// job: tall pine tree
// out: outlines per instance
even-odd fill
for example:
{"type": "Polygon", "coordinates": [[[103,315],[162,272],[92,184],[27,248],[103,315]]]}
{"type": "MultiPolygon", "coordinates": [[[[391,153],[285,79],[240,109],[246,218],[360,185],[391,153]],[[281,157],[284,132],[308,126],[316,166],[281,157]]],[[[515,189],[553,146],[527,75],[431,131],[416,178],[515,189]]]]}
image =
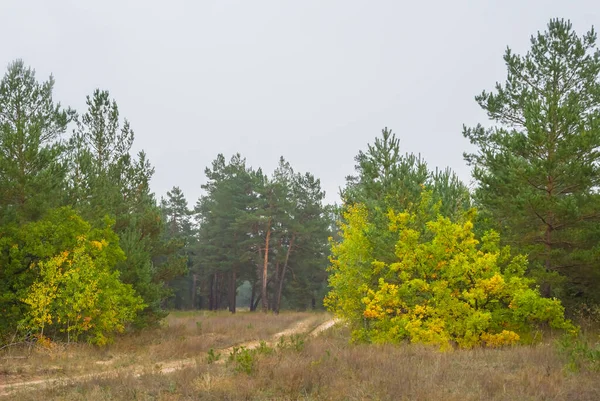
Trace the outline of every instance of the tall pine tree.
{"type": "Polygon", "coordinates": [[[65,174],[65,168],[62,159],[64,149],[62,137],[74,115],[71,110],[62,108],[60,104],[53,101],[54,80],[52,76],[45,82],[37,82],[35,71],[25,65],[21,59],[8,65],[8,70],[0,82],[0,223],[15,221],[22,223],[40,218],[47,209],[61,205],[63,201],[63,189],[65,174]]]}
{"type": "Polygon", "coordinates": [[[482,93],[475,99],[495,125],[487,130],[482,125],[464,129],[464,135],[478,148],[475,153],[465,155],[466,160],[473,166],[473,175],[479,185],[475,198],[490,222],[503,233],[508,242],[529,255],[533,271],[538,275],[544,294],[565,298],[587,297],[599,300],[600,258],[600,197],[598,193],[600,182],[600,53],[596,44],[596,34],[594,29],[579,37],[568,21],[554,19],[549,22],[546,31],[531,37],[531,49],[523,57],[507,49],[504,58],[507,69],[506,82],[496,84],[495,91],[482,93]]]}
{"type": "Polygon", "coordinates": [[[121,121],[117,104],[106,91],[97,90],[86,99],[87,110],[80,118],[70,144],[70,164],[69,189],[71,201],[85,218],[98,226],[107,216],[115,221],[115,231],[119,236],[121,245],[127,258],[118,265],[124,283],[131,284],[143,299],[147,307],[138,317],[137,324],[142,325],[156,323],[165,313],[162,309],[165,300],[172,293],[166,286],[167,282],[185,271],[185,261],[177,255],[178,249],[166,242],[162,234],[164,229],[161,211],[149,186],[154,170],[143,151],[133,158],[130,151],[135,137],[127,120],[121,121]]]}

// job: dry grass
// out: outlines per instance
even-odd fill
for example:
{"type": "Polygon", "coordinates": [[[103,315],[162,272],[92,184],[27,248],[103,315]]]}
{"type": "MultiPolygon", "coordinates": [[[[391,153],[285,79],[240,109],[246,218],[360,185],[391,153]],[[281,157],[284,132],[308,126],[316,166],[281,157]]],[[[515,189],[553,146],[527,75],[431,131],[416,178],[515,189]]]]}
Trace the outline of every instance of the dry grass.
{"type": "Polygon", "coordinates": [[[137,366],[151,366],[158,363],[188,358],[203,357],[205,352],[212,348],[223,348],[243,342],[266,339],[299,321],[305,321],[309,325],[316,325],[330,317],[326,314],[286,312],[279,315],[256,313],[240,313],[233,315],[226,312],[174,312],[167,317],[162,327],[124,335],[117,338],[113,344],[103,348],[82,344],[56,344],[50,349],[9,348],[0,352],[0,385],[32,380],[61,377],[72,377],[92,372],[100,372],[137,366]]]}
{"type": "Polygon", "coordinates": [[[554,345],[524,346],[500,350],[482,349],[441,353],[433,349],[416,345],[388,346],[348,345],[349,332],[344,328],[336,327],[315,338],[306,338],[304,347],[287,348],[270,355],[263,354],[255,355],[255,366],[251,374],[236,373],[232,365],[212,364],[199,360],[196,366],[165,375],[149,372],[136,378],[130,375],[107,379],[96,379],[77,385],[20,394],[19,399],[24,401],[47,400],[301,400],[556,400],[564,401],[575,400],[600,400],[600,375],[596,372],[583,371],[572,374],[565,369],[566,360],[554,345]]]}

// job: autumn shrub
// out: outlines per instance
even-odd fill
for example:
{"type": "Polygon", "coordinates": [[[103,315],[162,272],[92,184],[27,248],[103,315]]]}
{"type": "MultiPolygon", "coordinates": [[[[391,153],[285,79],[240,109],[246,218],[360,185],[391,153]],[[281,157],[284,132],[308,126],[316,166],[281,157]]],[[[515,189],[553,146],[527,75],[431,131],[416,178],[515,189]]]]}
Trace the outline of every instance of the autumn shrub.
{"type": "Polygon", "coordinates": [[[127,322],[133,320],[137,312],[143,308],[142,300],[130,285],[124,284],[119,280],[119,273],[115,268],[116,262],[124,258],[123,252],[118,245],[118,237],[108,227],[103,230],[92,230],[89,225],[68,208],[55,212],[42,222],[33,224],[32,229],[44,232],[46,223],[50,222],[56,230],[72,240],[56,244],[61,246],[33,260],[28,267],[35,275],[33,283],[24,290],[21,302],[27,306],[20,325],[44,338],[50,333],[54,336],[63,336],[70,340],[77,340],[83,336],[90,343],[102,345],[110,341],[113,333],[123,331],[127,322]]]}
{"type": "Polygon", "coordinates": [[[535,341],[541,327],[549,327],[574,333],[576,329],[564,316],[564,309],[559,300],[542,297],[531,279],[525,277],[528,258],[524,255],[511,256],[509,247],[499,247],[499,234],[489,231],[478,241],[473,231],[474,210],[466,213],[460,221],[455,222],[440,216],[421,225],[424,206],[431,203],[428,195],[425,191],[421,205],[404,212],[389,211],[387,215],[388,232],[395,241],[394,247],[395,259],[384,262],[374,258],[372,239],[378,226],[370,223],[368,210],[359,204],[348,208],[341,226],[341,241],[332,245],[330,285],[332,289],[326,300],[326,307],[351,323],[353,339],[378,343],[396,343],[406,340],[413,342],[436,345],[445,350],[454,345],[465,348],[482,345],[495,347],[535,341]]]}

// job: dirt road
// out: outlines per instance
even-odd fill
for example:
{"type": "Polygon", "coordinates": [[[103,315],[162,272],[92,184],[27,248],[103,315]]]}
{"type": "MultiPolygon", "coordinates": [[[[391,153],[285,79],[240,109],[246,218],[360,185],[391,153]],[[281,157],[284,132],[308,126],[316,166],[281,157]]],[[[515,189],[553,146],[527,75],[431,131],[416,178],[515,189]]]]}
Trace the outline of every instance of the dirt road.
{"type": "MultiPolygon", "coordinates": [[[[102,378],[113,377],[123,374],[132,374],[136,377],[148,372],[149,368],[148,366],[135,365],[113,370],[68,377],[47,378],[6,384],[0,384],[0,399],[14,394],[20,391],[24,391],[53,386],[63,386],[96,378],[102,378]]],[[[307,334],[310,336],[315,336],[333,326],[337,321],[337,319],[331,319],[326,321],[315,327],[311,327],[311,319],[310,318],[299,321],[291,327],[276,334],[269,340],[263,340],[268,345],[272,345],[282,337],[297,334],[307,334]]],[[[188,367],[194,366],[197,363],[198,357],[171,361],[166,361],[155,364],[152,370],[156,373],[167,374],[188,367]]],[[[255,348],[259,346],[261,341],[251,341],[238,344],[234,347],[245,347],[249,349],[255,348]]],[[[233,350],[234,346],[216,350],[222,354],[228,354],[233,350]]]]}

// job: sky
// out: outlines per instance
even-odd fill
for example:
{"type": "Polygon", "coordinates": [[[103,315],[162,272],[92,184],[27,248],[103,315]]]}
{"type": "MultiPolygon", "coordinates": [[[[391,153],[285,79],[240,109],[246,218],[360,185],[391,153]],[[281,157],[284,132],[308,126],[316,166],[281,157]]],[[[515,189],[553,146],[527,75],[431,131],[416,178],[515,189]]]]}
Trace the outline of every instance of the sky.
{"type": "Polygon", "coordinates": [[[228,158],[237,151],[246,157],[248,165],[271,172],[283,155],[298,172],[310,172],[320,179],[328,202],[339,202],[339,189],[354,170],[354,157],[388,127],[399,137],[402,151],[421,155],[432,169],[450,167],[469,185],[473,184],[462,152],[474,150],[462,134],[462,127],[486,122],[486,117],[473,98],[507,76],[502,57],[507,46],[523,55],[529,48],[531,34],[544,30],[550,18],[569,18],[580,35],[600,23],[600,9],[593,0],[463,0],[445,1],[271,0],[176,0],[164,1],[92,0],[0,0],[0,68],[19,58],[35,69],[39,80],[55,77],[54,99],[84,113],[86,97],[97,88],[109,90],[135,132],[135,152],[144,149],[156,170],[151,185],[158,199],[174,186],[182,188],[191,206],[201,194],[205,169],[220,152],[228,158]]]}

